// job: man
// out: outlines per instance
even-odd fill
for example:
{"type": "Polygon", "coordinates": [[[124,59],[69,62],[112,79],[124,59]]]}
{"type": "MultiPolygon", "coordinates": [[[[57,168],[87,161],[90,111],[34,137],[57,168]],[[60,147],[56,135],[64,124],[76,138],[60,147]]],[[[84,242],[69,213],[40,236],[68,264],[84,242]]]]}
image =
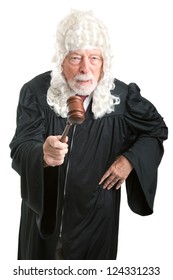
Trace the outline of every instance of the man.
{"type": "Polygon", "coordinates": [[[140,90],[136,84],[126,84],[115,79],[111,74],[112,54],[107,29],[91,12],[73,11],[62,20],[57,28],[56,39],[55,67],[52,72],[47,72],[36,77],[24,85],[21,91],[17,113],[17,128],[10,145],[11,149],[12,165],[21,177],[21,189],[22,203],[19,239],[18,259],[65,259],[72,260],[79,259],[83,260],[96,259],[116,259],[117,252],[120,197],[120,187],[125,180],[129,206],[136,213],[142,215],[148,215],[152,213],[157,181],[157,170],[163,154],[163,142],[167,137],[167,127],[154,106],[140,95],[140,90]],[[84,96],[85,120],[82,124],[72,126],[64,143],[61,142],[61,136],[65,127],[68,113],[66,102],[69,97],[77,94],[84,96]]]}

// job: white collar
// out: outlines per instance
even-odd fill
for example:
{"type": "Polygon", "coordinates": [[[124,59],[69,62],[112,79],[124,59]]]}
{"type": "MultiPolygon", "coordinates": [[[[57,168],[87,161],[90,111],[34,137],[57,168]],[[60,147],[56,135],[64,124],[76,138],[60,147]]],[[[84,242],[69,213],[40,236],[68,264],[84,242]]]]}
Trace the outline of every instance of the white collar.
{"type": "Polygon", "coordinates": [[[92,98],[93,94],[92,92],[89,96],[87,96],[83,103],[85,111],[86,111],[92,98]]]}

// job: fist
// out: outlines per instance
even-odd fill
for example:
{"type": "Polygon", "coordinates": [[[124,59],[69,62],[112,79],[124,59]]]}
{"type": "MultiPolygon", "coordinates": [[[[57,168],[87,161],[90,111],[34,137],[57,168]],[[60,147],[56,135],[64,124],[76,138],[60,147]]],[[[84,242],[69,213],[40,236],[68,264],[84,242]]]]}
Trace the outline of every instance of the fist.
{"type": "Polygon", "coordinates": [[[60,140],[61,136],[49,136],[45,141],[45,142],[43,145],[43,150],[44,160],[45,166],[53,166],[51,167],[62,165],[64,161],[65,155],[67,154],[68,150],[68,146],[67,141],[68,143],[68,138],[66,137],[65,141],[63,144],[60,140]]]}

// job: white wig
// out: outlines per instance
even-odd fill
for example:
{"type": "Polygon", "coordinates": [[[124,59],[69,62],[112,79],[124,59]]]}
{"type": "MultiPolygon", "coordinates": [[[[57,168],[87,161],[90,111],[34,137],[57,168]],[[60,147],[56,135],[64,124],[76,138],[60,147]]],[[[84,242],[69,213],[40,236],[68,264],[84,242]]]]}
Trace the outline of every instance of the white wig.
{"type": "Polygon", "coordinates": [[[55,46],[56,52],[54,57],[55,67],[52,72],[51,81],[47,94],[47,102],[60,117],[67,117],[67,109],[66,102],[69,97],[70,96],[75,94],[69,87],[63,74],[61,66],[67,54],[71,51],[95,48],[100,48],[103,58],[103,72],[97,86],[94,91],[93,94],[92,111],[96,119],[103,116],[106,113],[114,112],[114,105],[119,103],[119,98],[112,96],[110,90],[114,88],[114,78],[112,74],[112,53],[107,29],[103,23],[95,17],[91,11],[82,11],[72,10],[70,14],[63,19],[58,26],[56,32],[56,44],[55,46]]]}

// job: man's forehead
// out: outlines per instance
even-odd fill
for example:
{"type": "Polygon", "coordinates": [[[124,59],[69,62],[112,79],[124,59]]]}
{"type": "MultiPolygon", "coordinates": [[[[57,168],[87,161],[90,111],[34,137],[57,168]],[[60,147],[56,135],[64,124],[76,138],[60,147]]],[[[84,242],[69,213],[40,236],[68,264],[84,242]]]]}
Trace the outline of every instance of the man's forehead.
{"type": "Polygon", "coordinates": [[[84,55],[82,54],[90,55],[91,54],[102,55],[101,50],[98,48],[87,49],[89,48],[85,49],[81,49],[75,50],[69,52],[69,55],[72,54],[84,55]]]}

